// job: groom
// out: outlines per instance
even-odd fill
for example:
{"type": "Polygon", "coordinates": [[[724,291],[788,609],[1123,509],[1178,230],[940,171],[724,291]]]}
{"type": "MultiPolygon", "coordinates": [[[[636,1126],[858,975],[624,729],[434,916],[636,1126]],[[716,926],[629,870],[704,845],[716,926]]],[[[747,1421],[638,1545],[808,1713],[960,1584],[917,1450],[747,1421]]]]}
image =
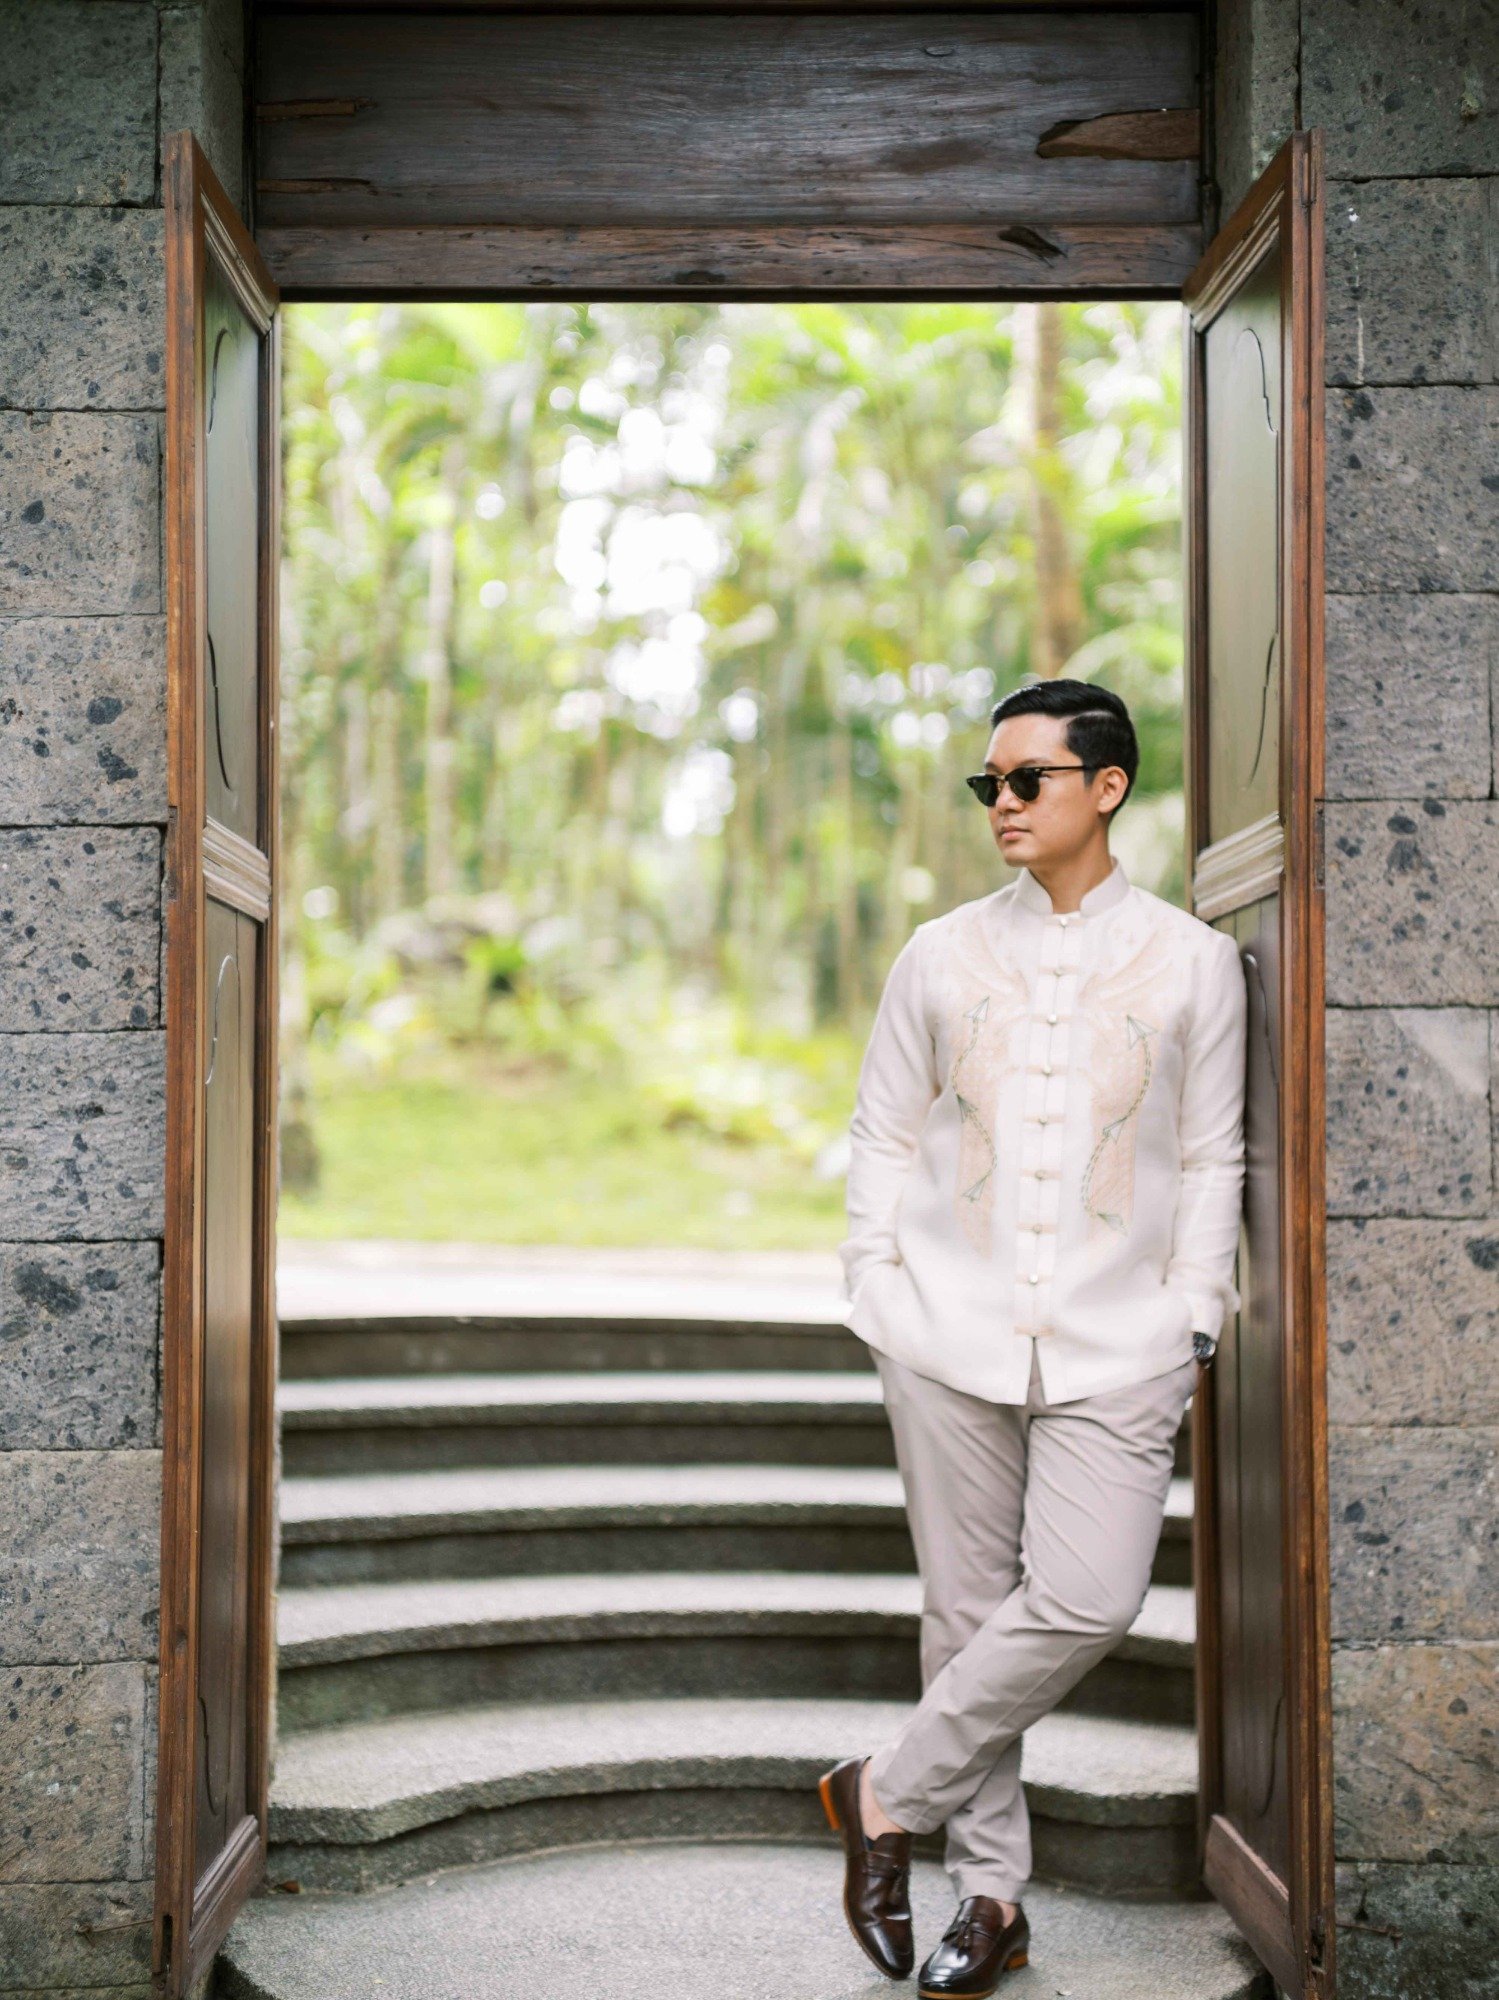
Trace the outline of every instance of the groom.
{"type": "Polygon", "coordinates": [[[822,1804],[845,1846],[844,1912],[859,1943],[883,1973],[903,1979],[915,1963],[908,1894],[911,1834],[942,1827],[959,1910],[918,1975],[921,1999],[988,1996],[1028,1955],[1029,1929],[1021,1901],[1032,1859],[1020,1769],[1022,1731],[1050,1710],[1129,1630],[1147,1590],[1185,1405],[1239,1296],[1233,1284],[1244,1169],[1245,987],[1236,940],[1131,882],[1108,848],[1111,822],[1136,778],[1139,746],[1124,701],[1097,684],[1061,679],[1023,686],[995,707],[983,773],[969,778],[1014,881],[917,927],[891,967],[860,1071],[847,1192],[847,1323],[875,1351],[923,1585],[920,1702],[892,1740],[840,1764],[821,1779],[822,1804]]]}

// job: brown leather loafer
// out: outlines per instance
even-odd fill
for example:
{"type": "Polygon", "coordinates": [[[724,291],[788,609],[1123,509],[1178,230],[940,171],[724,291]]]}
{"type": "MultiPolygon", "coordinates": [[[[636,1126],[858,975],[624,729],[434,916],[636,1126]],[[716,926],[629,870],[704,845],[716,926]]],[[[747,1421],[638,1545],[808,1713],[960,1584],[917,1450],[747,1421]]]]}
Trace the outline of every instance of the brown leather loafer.
{"type": "Polygon", "coordinates": [[[831,1827],[841,1834],[846,1858],[843,1897],[844,1913],[854,1937],[877,1968],[892,1980],[908,1977],[915,1961],[909,1894],[909,1876],[912,1835],[908,1832],[887,1833],[870,1839],[865,1832],[859,1808],[859,1781],[865,1758],[850,1758],[836,1766],[819,1780],[819,1792],[831,1827]]]}
{"type": "Polygon", "coordinates": [[[1014,1921],[1005,1926],[1000,1901],[983,1895],[964,1898],[940,1943],[923,1964],[919,1977],[920,2000],[982,2000],[995,1991],[1005,1973],[1028,1964],[1029,1926],[1022,1907],[1017,1904],[1014,1921]]]}

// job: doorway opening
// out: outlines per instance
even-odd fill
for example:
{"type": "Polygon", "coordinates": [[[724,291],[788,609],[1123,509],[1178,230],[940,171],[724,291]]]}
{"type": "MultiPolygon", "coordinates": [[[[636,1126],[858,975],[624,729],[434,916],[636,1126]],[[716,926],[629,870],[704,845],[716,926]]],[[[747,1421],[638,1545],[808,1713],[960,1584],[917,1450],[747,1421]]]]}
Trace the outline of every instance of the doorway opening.
{"type": "MultiPolygon", "coordinates": [[[[283,318],[281,1412],[283,1429],[280,1733],[272,1795],[271,1878],[346,1893],[495,1861],[506,1922],[524,1929],[533,1853],[537,1892],[602,1843],[624,1869],[652,1838],[688,1843],[648,1873],[691,1898],[724,1832],[755,1840],[768,1904],[818,1828],[814,1777],[918,1694],[917,1583],[891,1441],[867,1353],[840,1324],[836,1254],[856,1071],[886,970],[913,926],[1009,879],[962,778],[981,761],[993,703],[1032,675],[1095,678],[1126,697],[1142,744],[1140,779],[1113,837],[1132,881],[1184,900],[1180,306],[1114,303],[632,303],[291,305],[283,318]]],[[[1190,1481],[1185,1437],[1148,1601],[1128,1642],[1026,1739],[1038,1882],[1105,1898],[1125,1968],[1205,1920],[1197,1895],[1190,1481]]],[[[848,1941],[820,1918],[794,1946],[839,1962],[848,1941]]]]}

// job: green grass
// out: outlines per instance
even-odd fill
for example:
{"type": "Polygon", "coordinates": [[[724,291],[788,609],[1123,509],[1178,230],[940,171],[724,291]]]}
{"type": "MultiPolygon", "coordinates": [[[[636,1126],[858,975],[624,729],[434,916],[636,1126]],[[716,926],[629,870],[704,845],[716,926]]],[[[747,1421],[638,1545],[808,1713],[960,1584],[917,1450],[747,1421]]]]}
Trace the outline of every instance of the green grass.
{"type": "Polygon", "coordinates": [[[822,1180],[789,1147],[721,1138],[692,1122],[663,1123],[660,1109],[623,1083],[580,1076],[548,1066],[465,1062],[461,1071],[366,1083],[325,1058],[313,1057],[311,1079],[321,1182],[311,1197],[283,1191],[278,1228],[288,1237],[328,1240],[391,1237],[413,1240],[608,1246],[832,1250],[844,1233],[842,1179],[822,1180]]]}

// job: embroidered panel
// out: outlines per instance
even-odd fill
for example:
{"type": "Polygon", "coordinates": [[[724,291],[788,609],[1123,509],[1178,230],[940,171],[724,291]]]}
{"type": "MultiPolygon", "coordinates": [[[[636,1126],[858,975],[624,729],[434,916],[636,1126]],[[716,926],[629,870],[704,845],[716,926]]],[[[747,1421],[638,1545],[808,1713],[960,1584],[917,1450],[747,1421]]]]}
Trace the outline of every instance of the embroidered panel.
{"type": "Polygon", "coordinates": [[[1091,1142],[1080,1188],[1089,1242],[1108,1233],[1125,1234],[1132,1219],[1139,1118],[1158,1061],[1158,1040],[1166,1021],[1174,955],[1172,939],[1166,929],[1155,929],[1120,967],[1093,972],[1077,995],[1077,1023],[1085,1033],[1091,1116],[1091,1142]]]}
{"type": "Polygon", "coordinates": [[[961,1122],[953,1196],[954,1211],[968,1239],[986,1259],[993,1255],[992,1216],[997,1164],[996,1124],[998,1101],[1006,1077],[1020,1065],[1014,1051],[1015,1031],[1028,1015],[1031,995],[1024,974],[995,962],[979,932],[980,918],[976,910],[966,917],[955,941],[946,1001],[945,1042],[952,1052],[947,1081],[954,1094],[961,1122]]]}

